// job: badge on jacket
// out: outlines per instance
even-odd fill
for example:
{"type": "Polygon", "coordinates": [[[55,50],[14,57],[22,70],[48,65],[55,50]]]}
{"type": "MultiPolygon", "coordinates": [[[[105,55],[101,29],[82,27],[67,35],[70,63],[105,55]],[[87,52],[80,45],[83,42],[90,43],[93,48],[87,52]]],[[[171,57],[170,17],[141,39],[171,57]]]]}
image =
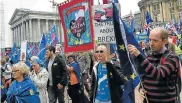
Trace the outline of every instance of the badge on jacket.
{"type": "Polygon", "coordinates": [[[53,66],[56,66],[57,64],[58,63],[54,63],[53,66]]]}

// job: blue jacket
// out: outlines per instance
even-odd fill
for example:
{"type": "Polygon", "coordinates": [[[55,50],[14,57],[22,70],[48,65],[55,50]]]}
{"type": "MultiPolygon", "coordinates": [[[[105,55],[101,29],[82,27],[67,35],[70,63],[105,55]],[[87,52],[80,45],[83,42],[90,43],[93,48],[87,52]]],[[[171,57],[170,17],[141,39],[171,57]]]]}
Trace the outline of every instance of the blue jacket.
{"type": "Polygon", "coordinates": [[[80,82],[80,69],[79,64],[75,61],[71,63],[70,66],[73,67],[73,71],[74,71],[77,77],[79,84],[80,82]]]}
{"type": "Polygon", "coordinates": [[[36,88],[34,84],[30,79],[31,78],[27,77],[21,82],[17,82],[16,80],[14,81],[13,82],[9,89],[7,93],[7,103],[40,103],[39,93],[38,93],[36,88]]]}

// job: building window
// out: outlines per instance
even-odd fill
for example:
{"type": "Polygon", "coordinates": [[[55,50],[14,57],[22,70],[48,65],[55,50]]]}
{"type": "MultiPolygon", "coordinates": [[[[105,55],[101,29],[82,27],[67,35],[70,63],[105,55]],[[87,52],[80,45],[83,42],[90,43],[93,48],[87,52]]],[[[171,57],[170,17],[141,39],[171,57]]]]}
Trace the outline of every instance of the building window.
{"type": "Polygon", "coordinates": [[[158,22],[158,17],[156,15],[154,18],[155,23],[156,22],[158,22]]]}
{"type": "Polygon", "coordinates": [[[182,0],[178,0],[178,5],[182,5],[182,0]]]}
{"type": "Polygon", "coordinates": [[[182,11],[179,11],[178,15],[179,13],[179,18],[182,18],[182,11]]]}
{"type": "Polygon", "coordinates": [[[155,11],[156,9],[157,11],[156,5],[153,6],[155,11]]]}
{"type": "Polygon", "coordinates": [[[169,4],[171,9],[172,8],[174,7],[173,2],[170,2],[169,4]]]}
{"type": "Polygon", "coordinates": [[[153,10],[156,11],[156,10],[160,11],[160,9],[159,4],[155,4],[157,5],[153,5],[153,10]]]}
{"type": "Polygon", "coordinates": [[[175,20],[175,14],[173,13],[171,13],[171,20],[175,20]]]}

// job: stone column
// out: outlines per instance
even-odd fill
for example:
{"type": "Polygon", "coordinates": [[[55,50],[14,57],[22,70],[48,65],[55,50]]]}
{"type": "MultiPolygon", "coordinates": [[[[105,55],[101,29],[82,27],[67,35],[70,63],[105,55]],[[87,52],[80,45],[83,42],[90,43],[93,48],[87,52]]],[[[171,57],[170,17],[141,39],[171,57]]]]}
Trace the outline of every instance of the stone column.
{"type": "Polygon", "coordinates": [[[18,46],[18,24],[16,27],[16,43],[18,46]]]}
{"type": "Polygon", "coordinates": [[[177,1],[172,3],[174,3],[174,11],[175,19],[178,20],[179,20],[179,12],[177,8],[177,1]]]}
{"type": "Polygon", "coordinates": [[[17,33],[18,37],[17,35],[18,39],[18,45],[20,45],[21,39],[21,27],[19,23],[18,28],[18,35],[17,33]]]}
{"type": "Polygon", "coordinates": [[[46,28],[47,32],[46,30],[47,34],[49,30],[48,23],[48,19],[46,19],[46,28]]]}
{"type": "Polygon", "coordinates": [[[32,42],[33,41],[32,28],[32,19],[29,19],[29,33],[30,41],[32,42]]]}
{"type": "Polygon", "coordinates": [[[162,3],[159,3],[160,11],[160,21],[163,22],[164,21],[163,18],[164,18],[163,15],[162,3]]]}
{"type": "Polygon", "coordinates": [[[153,5],[151,3],[150,8],[151,14],[150,14],[152,19],[154,20],[153,9],[153,5]]]}
{"type": "Polygon", "coordinates": [[[27,40],[26,27],[26,21],[24,21],[23,24],[23,28],[24,36],[24,40],[27,40]]]}
{"type": "Polygon", "coordinates": [[[18,27],[16,25],[15,30],[15,42],[17,46],[18,42],[16,41],[18,41],[17,38],[18,31],[18,27]]]}
{"type": "Polygon", "coordinates": [[[21,34],[20,39],[21,37],[20,45],[21,43],[22,42],[24,38],[22,37],[24,36],[23,31],[23,24],[21,22],[20,26],[21,30],[21,34]]]}
{"type": "Polygon", "coordinates": [[[28,29],[28,21],[25,21],[26,33],[25,33],[27,38],[26,38],[29,43],[30,41],[29,37],[30,39],[30,37],[28,29]]]}
{"type": "Polygon", "coordinates": [[[38,19],[38,35],[36,39],[36,41],[39,41],[40,39],[41,34],[40,31],[40,19],[38,19]]]}
{"type": "Polygon", "coordinates": [[[13,29],[13,45],[16,41],[16,25],[13,29]]]}
{"type": "Polygon", "coordinates": [[[11,28],[12,34],[12,40],[14,44],[15,38],[14,40],[15,36],[15,28],[11,28]]]}

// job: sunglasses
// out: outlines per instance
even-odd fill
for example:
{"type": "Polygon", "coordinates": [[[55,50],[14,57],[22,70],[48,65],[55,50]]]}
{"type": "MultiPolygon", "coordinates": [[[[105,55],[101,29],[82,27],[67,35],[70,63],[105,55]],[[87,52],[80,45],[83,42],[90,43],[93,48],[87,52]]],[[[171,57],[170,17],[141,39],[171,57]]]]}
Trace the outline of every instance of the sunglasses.
{"type": "Polygon", "coordinates": [[[18,72],[20,70],[13,70],[15,71],[11,71],[14,72],[18,72]]]}
{"type": "Polygon", "coordinates": [[[96,53],[103,53],[105,51],[101,50],[99,51],[94,52],[96,53]]]}

